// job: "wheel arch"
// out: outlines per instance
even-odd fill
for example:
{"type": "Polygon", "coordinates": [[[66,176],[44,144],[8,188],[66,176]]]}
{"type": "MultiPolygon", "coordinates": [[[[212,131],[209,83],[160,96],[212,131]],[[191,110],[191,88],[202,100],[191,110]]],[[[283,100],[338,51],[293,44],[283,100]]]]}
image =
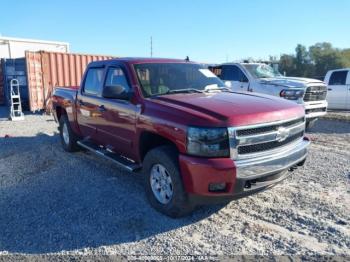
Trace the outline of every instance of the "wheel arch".
{"type": "Polygon", "coordinates": [[[156,133],[148,131],[144,131],[140,134],[139,143],[139,157],[141,162],[143,161],[146,154],[151,150],[157,147],[161,146],[168,145],[174,148],[178,152],[180,151],[179,150],[176,144],[170,139],[156,133]]]}
{"type": "Polygon", "coordinates": [[[59,122],[62,115],[67,115],[67,113],[65,109],[66,108],[64,108],[61,106],[56,106],[55,110],[57,119],[58,123],[59,122]]]}

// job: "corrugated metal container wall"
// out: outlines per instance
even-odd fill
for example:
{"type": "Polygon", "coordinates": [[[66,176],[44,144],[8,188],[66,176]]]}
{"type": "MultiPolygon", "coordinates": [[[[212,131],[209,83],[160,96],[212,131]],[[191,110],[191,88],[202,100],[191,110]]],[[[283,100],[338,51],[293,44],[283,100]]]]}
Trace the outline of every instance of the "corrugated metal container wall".
{"type": "Polygon", "coordinates": [[[90,55],[65,53],[49,52],[41,51],[39,52],[26,52],[27,66],[27,75],[29,80],[30,106],[30,110],[33,111],[44,109],[47,111],[51,111],[51,97],[54,86],[79,86],[84,72],[88,64],[93,61],[112,59],[112,56],[90,55]]]}
{"type": "Polygon", "coordinates": [[[42,71],[41,54],[38,52],[26,52],[27,73],[28,85],[29,96],[30,106],[30,111],[35,111],[43,109],[45,104],[44,97],[44,90],[42,78],[42,71]]]}
{"type": "Polygon", "coordinates": [[[20,93],[21,97],[22,107],[25,110],[29,109],[29,96],[28,91],[26,65],[25,58],[17,58],[15,59],[2,59],[2,72],[3,80],[4,100],[5,104],[10,105],[10,94],[11,90],[10,83],[12,79],[17,79],[19,83],[20,87],[20,93]]]}

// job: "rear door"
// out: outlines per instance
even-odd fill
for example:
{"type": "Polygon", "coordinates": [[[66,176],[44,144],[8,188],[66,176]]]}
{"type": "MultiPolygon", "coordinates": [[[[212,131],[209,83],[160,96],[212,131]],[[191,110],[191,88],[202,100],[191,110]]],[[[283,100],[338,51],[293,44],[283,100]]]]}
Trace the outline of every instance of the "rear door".
{"type": "Polygon", "coordinates": [[[328,95],[327,93],[328,108],[333,109],[347,109],[348,107],[349,93],[349,87],[347,84],[348,70],[342,70],[338,71],[335,71],[331,73],[328,84],[328,95]]]}
{"type": "Polygon", "coordinates": [[[222,67],[221,76],[220,78],[227,84],[228,81],[230,86],[233,91],[250,91],[248,90],[249,84],[248,79],[246,76],[238,66],[234,65],[223,65],[222,67]]]}
{"type": "Polygon", "coordinates": [[[103,84],[104,74],[104,67],[89,67],[84,79],[81,90],[78,92],[76,105],[77,109],[77,118],[80,129],[82,134],[84,138],[87,138],[97,142],[97,126],[100,124],[102,115],[100,106],[99,107],[103,84]]]}

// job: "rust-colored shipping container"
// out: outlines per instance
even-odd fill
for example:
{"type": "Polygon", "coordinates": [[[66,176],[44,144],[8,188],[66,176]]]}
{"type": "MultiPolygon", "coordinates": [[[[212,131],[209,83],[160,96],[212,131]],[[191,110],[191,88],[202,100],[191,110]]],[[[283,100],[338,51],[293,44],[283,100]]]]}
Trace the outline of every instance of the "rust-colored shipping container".
{"type": "Polygon", "coordinates": [[[44,109],[47,111],[51,111],[51,97],[54,86],[79,86],[85,69],[90,62],[95,61],[111,59],[113,58],[112,56],[92,55],[83,54],[65,53],[50,52],[44,51],[34,52],[26,51],[27,74],[29,94],[30,108],[31,111],[35,111],[44,109]]]}
{"type": "Polygon", "coordinates": [[[3,105],[5,102],[5,98],[4,81],[3,68],[2,64],[2,60],[0,58],[0,105],[3,105]]]}

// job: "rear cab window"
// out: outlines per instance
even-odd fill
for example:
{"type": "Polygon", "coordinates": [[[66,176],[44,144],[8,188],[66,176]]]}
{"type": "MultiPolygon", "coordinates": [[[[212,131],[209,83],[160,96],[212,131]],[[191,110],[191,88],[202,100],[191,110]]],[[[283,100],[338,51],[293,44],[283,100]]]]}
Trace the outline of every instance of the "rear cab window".
{"type": "Polygon", "coordinates": [[[336,71],[331,74],[329,82],[329,85],[346,85],[346,81],[348,73],[347,69],[342,71],[336,71]]]}
{"type": "Polygon", "coordinates": [[[84,84],[83,91],[84,93],[90,95],[94,95],[96,96],[100,94],[101,92],[102,87],[103,79],[104,68],[90,68],[87,73],[86,76],[84,84]]]}

